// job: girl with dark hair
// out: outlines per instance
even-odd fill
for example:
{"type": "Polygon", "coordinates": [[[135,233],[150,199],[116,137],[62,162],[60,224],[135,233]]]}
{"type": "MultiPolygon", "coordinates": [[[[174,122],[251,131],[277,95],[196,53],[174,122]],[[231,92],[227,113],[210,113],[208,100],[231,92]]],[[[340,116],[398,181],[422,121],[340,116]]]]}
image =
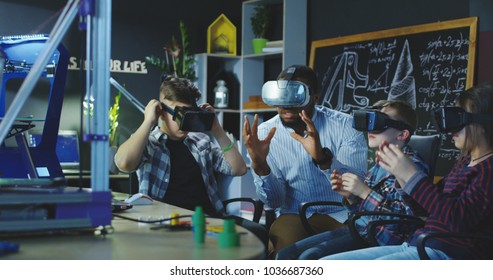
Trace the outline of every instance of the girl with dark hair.
{"type": "MultiPolygon", "coordinates": [[[[419,234],[427,232],[455,232],[472,233],[491,236],[493,232],[493,121],[493,83],[487,83],[467,90],[456,99],[456,107],[447,107],[438,109],[434,114],[437,119],[437,129],[441,132],[451,133],[456,147],[461,150],[461,157],[449,173],[436,185],[409,160],[396,145],[381,145],[378,154],[379,162],[382,167],[395,175],[403,191],[408,194],[424,208],[429,212],[424,228],[417,231],[408,243],[398,246],[383,246],[364,249],[328,256],[322,259],[419,259],[416,245],[416,240],[419,234]]],[[[431,259],[492,259],[492,243],[478,239],[440,238],[435,238],[428,241],[425,249],[431,259]]]]}

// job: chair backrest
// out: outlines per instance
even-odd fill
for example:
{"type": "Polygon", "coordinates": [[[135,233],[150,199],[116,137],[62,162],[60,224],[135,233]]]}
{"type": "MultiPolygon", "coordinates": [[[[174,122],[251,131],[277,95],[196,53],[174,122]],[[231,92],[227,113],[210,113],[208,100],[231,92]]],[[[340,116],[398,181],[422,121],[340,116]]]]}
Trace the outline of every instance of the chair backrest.
{"type": "Polygon", "coordinates": [[[440,149],[441,143],[440,135],[436,134],[432,135],[412,135],[409,144],[421,157],[429,166],[429,176],[434,178],[435,173],[436,163],[440,149]]]}

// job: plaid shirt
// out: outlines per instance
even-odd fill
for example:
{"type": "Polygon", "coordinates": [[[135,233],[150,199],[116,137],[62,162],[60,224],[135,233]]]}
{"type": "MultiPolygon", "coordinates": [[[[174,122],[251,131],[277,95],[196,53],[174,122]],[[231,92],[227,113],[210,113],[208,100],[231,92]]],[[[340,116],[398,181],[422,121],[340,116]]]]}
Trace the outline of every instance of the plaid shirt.
{"type": "MultiPolygon", "coordinates": [[[[355,203],[349,206],[347,206],[350,212],[381,211],[392,213],[398,213],[416,216],[425,216],[426,212],[407,194],[399,187],[395,187],[397,183],[395,177],[384,169],[377,163],[368,171],[365,180],[366,185],[370,187],[372,191],[365,200],[359,199],[359,203],[355,203]]],[[[404,227],[393,224],[379,227],[376,236],[377,240],[380,245],[393,245],[400,244],[406,240],[414,232],[415,228],[411,227],[404,227]]],[[[377,220],[392,219],[399,219],[394,217],[384,216],[364,216],[357,220],[357,226],[358,230],[362,236],[367,236],[367,227],[369,222],[377,220]]],[[[418,168],[424,172],[428,172],[428,166],[417,154],[410,146],[406,145],[401,150],[410,157],[418,168]]]]}
{"type": "MultiPolygon", "coordinates": [[[[140,163],[136,171],[139,179],[139,192],[149,195],[155,199],[160,200],[164,198],[170,179],[170,154],[165,144],[168,138],[157,126],[150,134],[140,163]]],[[[227,175],[232,175],[232,168],[225,158],[219,146],[213,143],[207,134],[190,132],[183,142],[188,148],[198,163],[210,200],[218,213],[224,213],[224,208],[218,193],[218,184],[215,177],[215,171],[227,175]]]]}

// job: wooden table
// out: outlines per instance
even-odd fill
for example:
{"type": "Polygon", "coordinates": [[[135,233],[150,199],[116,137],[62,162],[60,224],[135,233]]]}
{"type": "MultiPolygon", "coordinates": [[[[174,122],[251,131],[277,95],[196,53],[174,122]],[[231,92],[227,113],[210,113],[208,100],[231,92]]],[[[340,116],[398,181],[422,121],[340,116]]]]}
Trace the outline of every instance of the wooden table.
{"type": "MultiPolygon", "coordinates": [[[[164,259],[182,260],[195,259],[225,259],[229,260],[240,259],[262,259],[264,254],[264,245],[254,234],[237,225],[237,230],[240,234],[240,246],[236,247],[224,248],[219,248],[217,237],[206,235],[205,244],[195,245],[192,231],[169,231],[165,229],[150,230],[157,225],[126,220],[115,216],[112,221],[114,232],[105,236],[94,235],[92,230],[84,233],[69,231],[64,234],[46,234],[34,236],[30,235],[10,237],[0,239],[21,244],[19,252],[0,256],[0,259],[46,259],[51,260],[64,259],[97,260],[105,259],[128,260],[149,259],[153,260],[164,259]]],[[[182,215],[189,215],[194,213],[191,211],[155,201],[152,205],[135,206],[131,209],[125,211],[119,214],[130,218],[146,220],[157,220],[164,217],[170,217],[171,213],[178,213],[182,215]]],[[[219,219],[206,218],[208,225],[222,225],[223,221],[219,219]]],[[[124,198],[125,194],[118,194],[114,197],[124,198]]],[[[191,218],[183,218],[179,221],[191,221],[191,218]]]]}

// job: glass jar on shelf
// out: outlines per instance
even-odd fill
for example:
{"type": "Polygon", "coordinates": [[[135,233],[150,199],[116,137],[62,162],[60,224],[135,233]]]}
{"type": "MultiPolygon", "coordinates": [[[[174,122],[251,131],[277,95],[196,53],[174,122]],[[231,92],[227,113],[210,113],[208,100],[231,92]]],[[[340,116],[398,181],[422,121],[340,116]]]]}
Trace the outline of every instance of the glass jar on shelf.
{"type": "Polygon", "coordinates": [[[224,80],[219,80],[216,82],[216,86],[214,89],[215,94],[215,98],[214,107],[217,108],[227,108],[228,106],[229,93],[228,89],[224,80]]]}

